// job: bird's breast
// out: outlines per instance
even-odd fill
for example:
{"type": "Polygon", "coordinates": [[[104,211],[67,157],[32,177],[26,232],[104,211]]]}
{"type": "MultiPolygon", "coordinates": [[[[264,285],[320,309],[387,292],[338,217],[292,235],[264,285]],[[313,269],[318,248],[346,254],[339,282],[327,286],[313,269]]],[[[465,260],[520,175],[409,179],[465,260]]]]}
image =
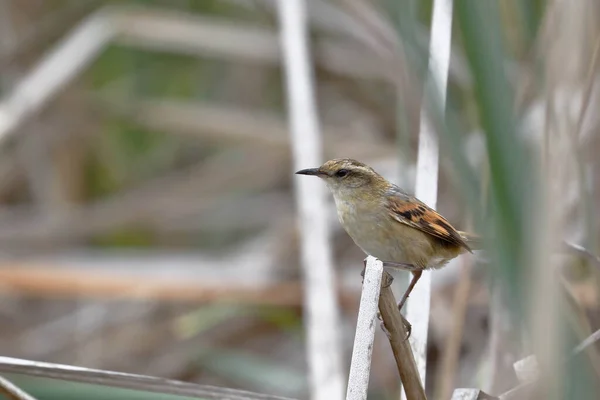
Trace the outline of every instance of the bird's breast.
{"type": "Polygon", "coordinates": [[[393,219],[383,204],[380,205],[352,200],[347,201],[335,198],[339,221],[345,230],[353,240],[366,254],[374,256],[383,261],[407,263],[423,268],[436,268],[442,266],[448,261],[433,238],[421,231],[399,222],[393,219]]]}
{"type": "Polygon", "coordinates": [[[401,256],[398,244],[394,238],[398,236],[400,227],[390,226],[392,220],[386,221],[387,214],[385,210],[373,204],[363,203],[356,201],[352,201],[336,200],[337,213],[341,224],[345,230],[358,246],[366,253],[386,261],[402,261],[397,258],[401,256]]]}

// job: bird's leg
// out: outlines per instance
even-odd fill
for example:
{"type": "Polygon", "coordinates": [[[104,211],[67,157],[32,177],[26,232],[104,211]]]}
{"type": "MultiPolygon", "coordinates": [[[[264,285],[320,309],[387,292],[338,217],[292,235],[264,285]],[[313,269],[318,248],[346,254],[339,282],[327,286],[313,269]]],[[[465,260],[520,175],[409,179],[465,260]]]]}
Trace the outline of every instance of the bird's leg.
{"type": "Polygon", "coordinates": [[[405,303],[417,282],[421,276],[422,274],[422,270],[415,270],[417,271],[412,271],[413,277],[410,283],[399,304],[398,305],[398,309],[401,311],[405,303]]]}
{"type": "MultiPolygon", "coordinates": [[[[408,297],[421,275],[422,269],[412,264],[404,263],[392,262],[384,261],[383,264],[384,268],[387,268],[411,272],[413,274],[413,278],[407,290],[403,296],[398,306],[400,312],[408,297]]],[[[406,341],[411,336],[412,326],[408,320],[400,313],[401,318],[404,325],[407,331],[406,341]]],[[[389,338],[389,333],[385,327],[382,320],[381,326],[384,331],[389,338]]]]}

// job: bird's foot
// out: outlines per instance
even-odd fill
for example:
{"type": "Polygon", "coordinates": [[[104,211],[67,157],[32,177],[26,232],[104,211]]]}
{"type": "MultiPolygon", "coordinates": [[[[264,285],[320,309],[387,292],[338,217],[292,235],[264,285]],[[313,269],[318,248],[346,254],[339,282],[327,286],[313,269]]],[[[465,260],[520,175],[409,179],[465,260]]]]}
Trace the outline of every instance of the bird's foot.
{"type": "MultiPolygon", "coordinates": [[[[403,340],[407,340],[410,338],[412,330],[412,325],[401,313],[400,317],[401,315],[402,322],[406,330],[406,336],[403,340]]],[[[383,318],[378,310],[377,315],[377,317],[380,322],[380,327],[389,340],[393,339],[391,334],[385,325],[385,320],[384,322],[383,318]]]]}
{"type": "Polygon", "coordinates": [[[410,338],[412,330],[412,324],[401,314],[400,314],[405,328],[407,333],[405,339],[403,340],[407,340],[410,338]]]}
{"type": "Polygon", "coordinates": [[[383,289],[387,288],[391,286],[394,280],[393,276],[385,271],[384,272],[382,277],[381,288],[383,289]]]}

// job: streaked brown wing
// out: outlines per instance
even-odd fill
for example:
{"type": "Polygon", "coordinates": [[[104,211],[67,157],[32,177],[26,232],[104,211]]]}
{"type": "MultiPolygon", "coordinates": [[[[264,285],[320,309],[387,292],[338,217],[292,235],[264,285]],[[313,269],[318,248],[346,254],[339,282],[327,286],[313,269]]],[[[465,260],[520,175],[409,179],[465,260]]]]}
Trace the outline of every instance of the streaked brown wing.
{"type": "Polygon", "coordinates": [[[461,235],[450,224],[444,217],[428,206],[414,197],[406,196],[388,196],[388,208],[392,217],[399,222],[419,230],[454,245],[462,247],[471,252],[471,250],[461,235]]]}

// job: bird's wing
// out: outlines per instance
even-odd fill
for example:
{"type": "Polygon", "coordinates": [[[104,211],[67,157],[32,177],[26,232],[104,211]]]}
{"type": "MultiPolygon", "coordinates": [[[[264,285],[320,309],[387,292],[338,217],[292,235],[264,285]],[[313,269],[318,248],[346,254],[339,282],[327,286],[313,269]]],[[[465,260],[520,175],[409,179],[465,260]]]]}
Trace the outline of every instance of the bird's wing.
{"type": "Polygon", "coordinates": [[[454,245],[462,247],[471,252],[471,250],[464,239],[457,230],[453,228],[447,220],[437,212],[422,202],[415,198],[402,193],[392,194],[388,196],[388,209],[392,217],[397,221],[454,245]]]}

